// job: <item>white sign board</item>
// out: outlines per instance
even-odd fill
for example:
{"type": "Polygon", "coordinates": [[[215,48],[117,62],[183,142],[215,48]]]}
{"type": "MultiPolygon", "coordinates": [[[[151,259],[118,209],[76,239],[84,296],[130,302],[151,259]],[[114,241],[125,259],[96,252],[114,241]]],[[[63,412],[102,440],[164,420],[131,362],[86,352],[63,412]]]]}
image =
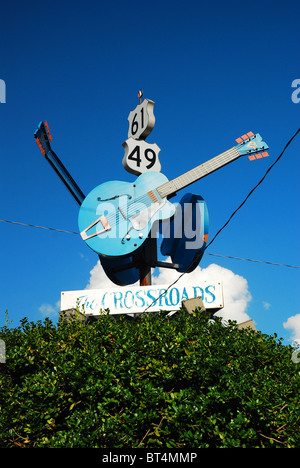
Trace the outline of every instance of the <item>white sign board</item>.
{"type": "Polygon", "coordinates": [[[81,312],[93,315],[99,315],[101,310],[109,309],[111,314],[141,313],[149,306],[148,312],[153,312],[163,310],[170,311],[179,310],[184,300],[200,296],[206,309],[220,309],[224,307],[222,283],[203,282],[195,285],[186,284],[178,285],[171,287],[162,297],[158,297],[167,290],[168,285],[132,286],[107,289],[67,291],[61,292],[61,311],[74,308],[78,305],[81,312]]]}

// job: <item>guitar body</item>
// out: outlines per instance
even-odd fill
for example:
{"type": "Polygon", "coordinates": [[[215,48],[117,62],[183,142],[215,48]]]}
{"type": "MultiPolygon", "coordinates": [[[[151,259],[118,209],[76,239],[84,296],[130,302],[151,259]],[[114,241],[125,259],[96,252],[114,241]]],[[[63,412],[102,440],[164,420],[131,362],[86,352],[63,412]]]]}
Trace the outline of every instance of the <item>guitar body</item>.
{"type": "Polygon", "coordinates": [[[148,236],[155,222],[172,217],[175,212],[175,206],[165,198],[161,198],[155,189],[169,180],[160,172],[150,171],[141,175],[132,183],[117,181],[106,182],[92,190],[84,200],[80,208],[78,222],[81,236],[90,248],[99,254],[111,257],[128,255],[140,248],[148,236]]]}
{"type": "Polygon", "coordinates": [[[138,266],[134,264],[133,256],[110,257],[99,255],[99,259],[105,273],[108,278],[114,283],[120,286],[126,286],[138,282],[140,278],[140,271],[138,266]],[[118,268],[129,264],[133,265],[132,266],[123,270],[122,269],[118,271],[118,268]]]}
{"type": "Polygon", "coordinates": [[[169,226],[169,230],[161,245],[161,253],[165,256],[170,256],[173,263],[178,264],[177,271],[190,273],[197,267],[201,260],[205,250],[208,238],[208,228],[209,222],[207,206],[203,198],[199,195],[188,193],[183,196],[177,206],[175,215],[171,221],[169,226]]]}

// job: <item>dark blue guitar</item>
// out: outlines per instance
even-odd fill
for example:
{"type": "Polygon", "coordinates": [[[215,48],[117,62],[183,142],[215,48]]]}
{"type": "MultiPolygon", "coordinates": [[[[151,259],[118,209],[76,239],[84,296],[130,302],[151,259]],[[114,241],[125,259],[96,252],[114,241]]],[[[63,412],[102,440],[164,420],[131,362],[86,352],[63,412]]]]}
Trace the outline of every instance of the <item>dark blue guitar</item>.
{"type": "Polygon", "coordinates": [[[52,137],[50,131],[47,121],[43,122],[42,120],[34,134],[37,144],[40,150],[43,155],[48,161],[54,170],[78,203],[81,204],[85,197],[83,193],[69,173],[58,157],[52,149],[50,143],[52,141],[52,137]]]}
{"type": "Polygon", "coordinates": [[[175,208],[168,198],[187,186],[226,165],[243,155],[248,155],[250,160],[257,159],[268,156],[267,151],[268,147],[259,134],[250,132],[236,140],[238,144],[221,154],[170,181],[162,173],[151,171],[140,175],[134,183],[114,181],[104,183],[92,190],[81,204],[78,221],[81,237],[88,245],[92,249],[99,254],[112,257],[128,255],[140,248],[151,232],[155,227],[156,222],[170,218],[175,214],[175,208]]]}

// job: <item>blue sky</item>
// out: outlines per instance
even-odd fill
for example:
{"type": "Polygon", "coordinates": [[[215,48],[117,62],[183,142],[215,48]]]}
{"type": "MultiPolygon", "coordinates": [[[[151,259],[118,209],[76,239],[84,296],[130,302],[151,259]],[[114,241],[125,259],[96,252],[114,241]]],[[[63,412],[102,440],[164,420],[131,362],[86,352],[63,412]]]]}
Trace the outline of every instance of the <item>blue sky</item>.
{"type": "MultiPolygon", "coordinates": [[[[0,218],[10,220],[77,231],[78,206],[36,147],[33,134],[40,120],[47,120],[53,136],[53,149],[61,159],[85,194],[101,183],[111,180],[131,181],[135,178],[122,167],[123,144],[127,137],[129,112],[138,104],[137,92],[142,87],[145,97],[155,101],[156,125],[146,141],[158,144],[163,173],[171,179],[233,146],[236,138],[248,131],[259,132],[270,146],[270,157],[254,162],[242,158],[189,187],[188,191],[201,195],[206,200],[210,218],[210,240],[263,175],[299,127],[300,104],[292,101],[292,80],[300,79],[299,54],[299,2],[289,0],[280,4],[269,1],[239,2],[154,1],[146,4],[136,1],[80,1],[24,2],[11,0],[1,7],[0,49],[1,53],[0,78],[6,82],[6,103],[0,103],[1,210],[0,218]]],[[[98,257],[75,235],[0,223],[0,325],[4,324],[6,308],[13,326],[18,326],[22,316],[37,321],[49,313],[54,318],[61,291],[85,289],[98,257]]],[[[274,169],[207,251],[211,253],[299,265],[299,161],[300,139],[299,134],[274,169]]],[[[246,311],[261,332],[272,334],[276,332],[288,344],[299,328],[299,270],[289,268],[204,256],[199,267],[205,269],[215,264],[245,279],[252,299],[248,301],[246,311]],[[291,316],[292,329],[283,327],[291,316]]]]}

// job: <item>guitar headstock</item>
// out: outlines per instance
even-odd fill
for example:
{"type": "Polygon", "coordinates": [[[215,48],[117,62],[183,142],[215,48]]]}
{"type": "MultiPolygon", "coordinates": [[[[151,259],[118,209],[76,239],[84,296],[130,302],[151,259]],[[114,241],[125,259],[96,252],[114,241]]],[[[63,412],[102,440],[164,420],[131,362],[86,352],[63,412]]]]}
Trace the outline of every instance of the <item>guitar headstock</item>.
{"type": "Polygon", "coordinates": [[[241,155],[248,155],[249,160],[253,160],[258,159],[269,156],[268,152],[266,151],[269,147],[262,139],[259,133],[253,135],[253,131],[243,135],[240,138],[236,139],[237,144],[236,148],[241,155]]]}
{"type": "Polygon", "coordinates": [[[49,128],[47,121],[43,122],[40,122],[40,123],[37,130],[35,131],[34,136],[36,140],[36,142],[43,156],[45,156],[47,152],[51,150],[50,141],[52,141],[52,137],[49,128]]]}

